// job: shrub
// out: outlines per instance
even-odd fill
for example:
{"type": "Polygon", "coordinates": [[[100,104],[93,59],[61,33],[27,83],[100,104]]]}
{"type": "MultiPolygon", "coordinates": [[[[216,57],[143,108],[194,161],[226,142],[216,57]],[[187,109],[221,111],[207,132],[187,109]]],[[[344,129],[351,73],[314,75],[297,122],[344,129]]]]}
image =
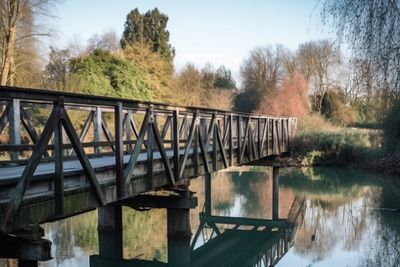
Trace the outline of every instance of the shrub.
{"type": "Polygon", "coordinates": [[[305,116],[308,112],[307,92],[308,88],[307,82],[305,80],[302,76],[295,74],[291,75],[283,81],[282,88],[276,90],[270,93],[263,98],[257,111],[262,114],[266,114],[276,116],[305,116]]]}
{"type": "Polygon", "coordinates": [[[356,121],[358,117],[357,112],[350,107],[345,104],[344,96],[341,92],[332,90],[327,92],[324,96],[322,100],[322,108],[321,113],[327,118],[334,123],[340,125],[344,126],[348,126],[352,124],[356,121]]]}
{"type": "Polygon", "coordinates": [[[112,54],[109,52],[101,50],[96,50],[88,55],[75,58],[70,61],[70,66],[71,72],[82,80],[82,92],[94,95],[112,96],[135,99],[142,100],[151,100],[151,95],[150,86],[145,74],[129,62],[112,54]]]}

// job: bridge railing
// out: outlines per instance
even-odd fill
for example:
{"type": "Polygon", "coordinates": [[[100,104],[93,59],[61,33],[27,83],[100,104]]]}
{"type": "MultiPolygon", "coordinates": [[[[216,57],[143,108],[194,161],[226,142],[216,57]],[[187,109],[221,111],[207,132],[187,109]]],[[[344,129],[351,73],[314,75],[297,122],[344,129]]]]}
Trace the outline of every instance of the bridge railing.
{"type": "Polygon", "coordinates": [[[2,230],[24,200],[28,187],[34,176],[41,176],[37,166],[47,163],[53,171],[53,180],[49,192],[55,203],[55,214],[64,215],[64,195],[68,185],[64,185],[64,176],[67,171],[63,166],[69,161],[79,161],[86,179],[82,184],[89,184],[97,202],[101,205],[131,196],[133,192],[128,185],[132,184],[137,176],[145,176],[145,189],[150,190],[160,186],[152,179],[158,172],[168,178],[168,184],[173,186],[182,180],[219,170],[234,165],[244,164],[269,155],[278,155],[288,152],[296,127],[296,118],[279,118],[204,108],[172,106],[164,104],[50,91],[5,87],[0,87],[0,168],[13,168],[9,166],[24,166],[19,179],[11,180],[7,191],[0,193],[0,206],[3,202],[2,230]],[[109,198],[104,197],[103,185],[96,175],[102,168],[95,166],[93,159],[106,159],[115,172],[110,182],[116,185],[116,196],[109,198]]]}

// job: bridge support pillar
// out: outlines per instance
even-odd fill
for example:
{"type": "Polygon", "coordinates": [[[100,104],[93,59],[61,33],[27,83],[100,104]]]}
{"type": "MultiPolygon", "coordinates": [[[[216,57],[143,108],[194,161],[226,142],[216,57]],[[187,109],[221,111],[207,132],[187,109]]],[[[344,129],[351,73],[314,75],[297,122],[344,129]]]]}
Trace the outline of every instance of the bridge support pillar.
{"type": "Polygon", "coordinates": [[[90,256],[90,266],[101,267],[110,266],[110,264],[115,264],[123,259],[123,242],[122,213],[122,206],[105,206],[98,208],[98,227],[99,249],[99,255],[90,256]]]}
{"type": "Polygon", "coordinates": [[[98,208],[98,226],[99,248],[99,253],[101,257],[112,259],[123,259],[123,242],[122,238],[123,234],[122,223],[122,206],[105,206],[98,208]]]}
{"type": "Polygon", "coordinates": [[[190,214],[189,209],[182,209],[169,208],[167,211],[167,225],[168,247],[168,262],[169,266],[176,266],[182,267],[190,265],[190,242],[191,238],[190,219],[190,214]]]}
{"type": "Polygon", "coordinates": [[[211,174],[209,173],[205,175],[205,213],[210,216],[211,216],[212,209],[211,208],[212,205],[211,200],[211,174]]]}
{"type": "Polygon", "coordinates": [[[273,181],[272,190],[272,200],[273,204],[272,213],[272,220],[279,219],[279,167],[273,167],[273,173],[272,177],[273,181]]]}
{"type": "Polygon", "coordinates": [[[0,242],[1,246],[0,253],[0,258],[13,259],[18,259],[18,267],[38,267],[38,261],[46,261],[51,259],[51,241],[41,238],[44,234],[43,229],[37,226],[29,226],[14,233],[17,235],[0,235],[0,242]]]}

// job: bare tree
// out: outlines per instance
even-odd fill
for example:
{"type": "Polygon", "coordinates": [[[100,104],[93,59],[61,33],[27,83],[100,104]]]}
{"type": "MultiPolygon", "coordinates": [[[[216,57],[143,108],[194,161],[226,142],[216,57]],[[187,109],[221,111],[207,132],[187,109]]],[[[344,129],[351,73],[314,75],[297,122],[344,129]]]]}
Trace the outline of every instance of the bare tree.
{"type": "Polygon", "coordinates": [[[300,45],[297,54],[298,61],[300,72],[309,84],[310,86],[311,106],[314,111],[320,112],[322,107],[322,100],[324,95],[332,85],[331,75],[332,71],[341,61],[341,55],[339,50],[334,47],[333,43],[327,40],[322,40],[320,41],[311,41],[300,45]]]}
{"type": "Polygon", "coordinates": [[[14,85],[15,81],[14,80],[16,69],[16,55],[22,52],[17,50],[22,47],[21,43],[29,41],[33,43],[39,36],[49,36],[49,33],[44,25],[36,23],[40,17],[48,17],[50,13],[49,12],[51,6],[56,3],[56,0],[2,0],[0,4],[0,38],[1,44],[0,49],[1,53],[0,64],[0,85],[14,85]]]}
{"type": "Polygon", "coordinates": [[[380,92],[382,99],[382,107],[385,111],[394,100],[398,99],[400,95],[400,56],[400,0],[345,0],[341,1],[331,0],[323,0],[323,19],[325,23],[332,23],[336,28],[339,39],[347,41],[355,57],[365,60],[369,65],[371,69],[373,87],[380,92]]]}
{"type": "Polygon", "coordinates": [[[96,49],[100,49],[112,52],[113,51],[117,51],[120,47],[119,40],[115,31],[109,30],[111,31],[107,31],[100,35],[96,34],[89,38],[88,43],[87,49],[88,51],[92,51],[96,49]]]}
{"type": "Polygon", "coordinates": [[[235,98],[235,109],[247,112],[251,112],[257,109],[262,98],[272,92],[278,89],[278,85],[282,82],[284,74],[283,59],[284,50],[283,46],[279,45],[274,48],[272,46],[258,47],[252,50],[248,58],[243,61],[240,70],[240,74],[242,82],[242,93],[235,98]]]}

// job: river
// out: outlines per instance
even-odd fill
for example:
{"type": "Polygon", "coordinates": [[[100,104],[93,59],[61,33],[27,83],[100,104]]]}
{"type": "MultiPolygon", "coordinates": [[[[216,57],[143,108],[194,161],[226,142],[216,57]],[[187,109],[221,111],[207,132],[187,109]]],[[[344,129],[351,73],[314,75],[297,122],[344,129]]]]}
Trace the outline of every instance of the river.
{"type": "MultiPolygon", "coordinates": [[[[336,168],[318,168],[300,169],[284,168],[279,170],[279,218],[286,219],[293,211],[293,207],[297,205],[297,212],[292,219],[293,223],[290,234],[285,233],[285,238],[290,238],[286,248],[277,259],[277,266],[400,266],[400,190],[385,180],[373,175],[355,170],[336,168]]],[[[272,190],[273,186],[272,167],[244,166],[232,168],[212,175],[212,200],[211,207],[213,216],[239,217],[265,219],[272,219],[272,190]]],[[[39,264],[41,266],[57,266],[74,267],[89,266],[89,255],[96,254],[98,249],[97,232],[97,214],[95,211],[61,221],[44,225],[46,237],[53,242],[52,252],[53,260],[39,264]]],[[[140,212],[124,207],[124,257],[167,262],[166,210],[155,210],[140,212]]],[[[191,224],[193,236],[199,230],[199,213],[203,210],[205,195],[203,178],[192,180],[191,189],[197,193],[199,204],[196,209],[191,210],[191,224]]],[[[268,245],[258,245],[242,257],[258,255],[258,266],[267,266],[260,255],[271,253],[272,240],[268,245]]],[[[205,245],[213,229],[201,229],[201,233],[194,247],[195,249],[205,245]]],[[[221,233],[231,226],[224,224],[218,226],[221,233]]],[[[255,235],[266,235],[262,231],[255,235]]],[[[241,247],[249,247],[247,243],[241,247]]],[[[248,266],[257,266],[252,263],[248,266]]]]}

